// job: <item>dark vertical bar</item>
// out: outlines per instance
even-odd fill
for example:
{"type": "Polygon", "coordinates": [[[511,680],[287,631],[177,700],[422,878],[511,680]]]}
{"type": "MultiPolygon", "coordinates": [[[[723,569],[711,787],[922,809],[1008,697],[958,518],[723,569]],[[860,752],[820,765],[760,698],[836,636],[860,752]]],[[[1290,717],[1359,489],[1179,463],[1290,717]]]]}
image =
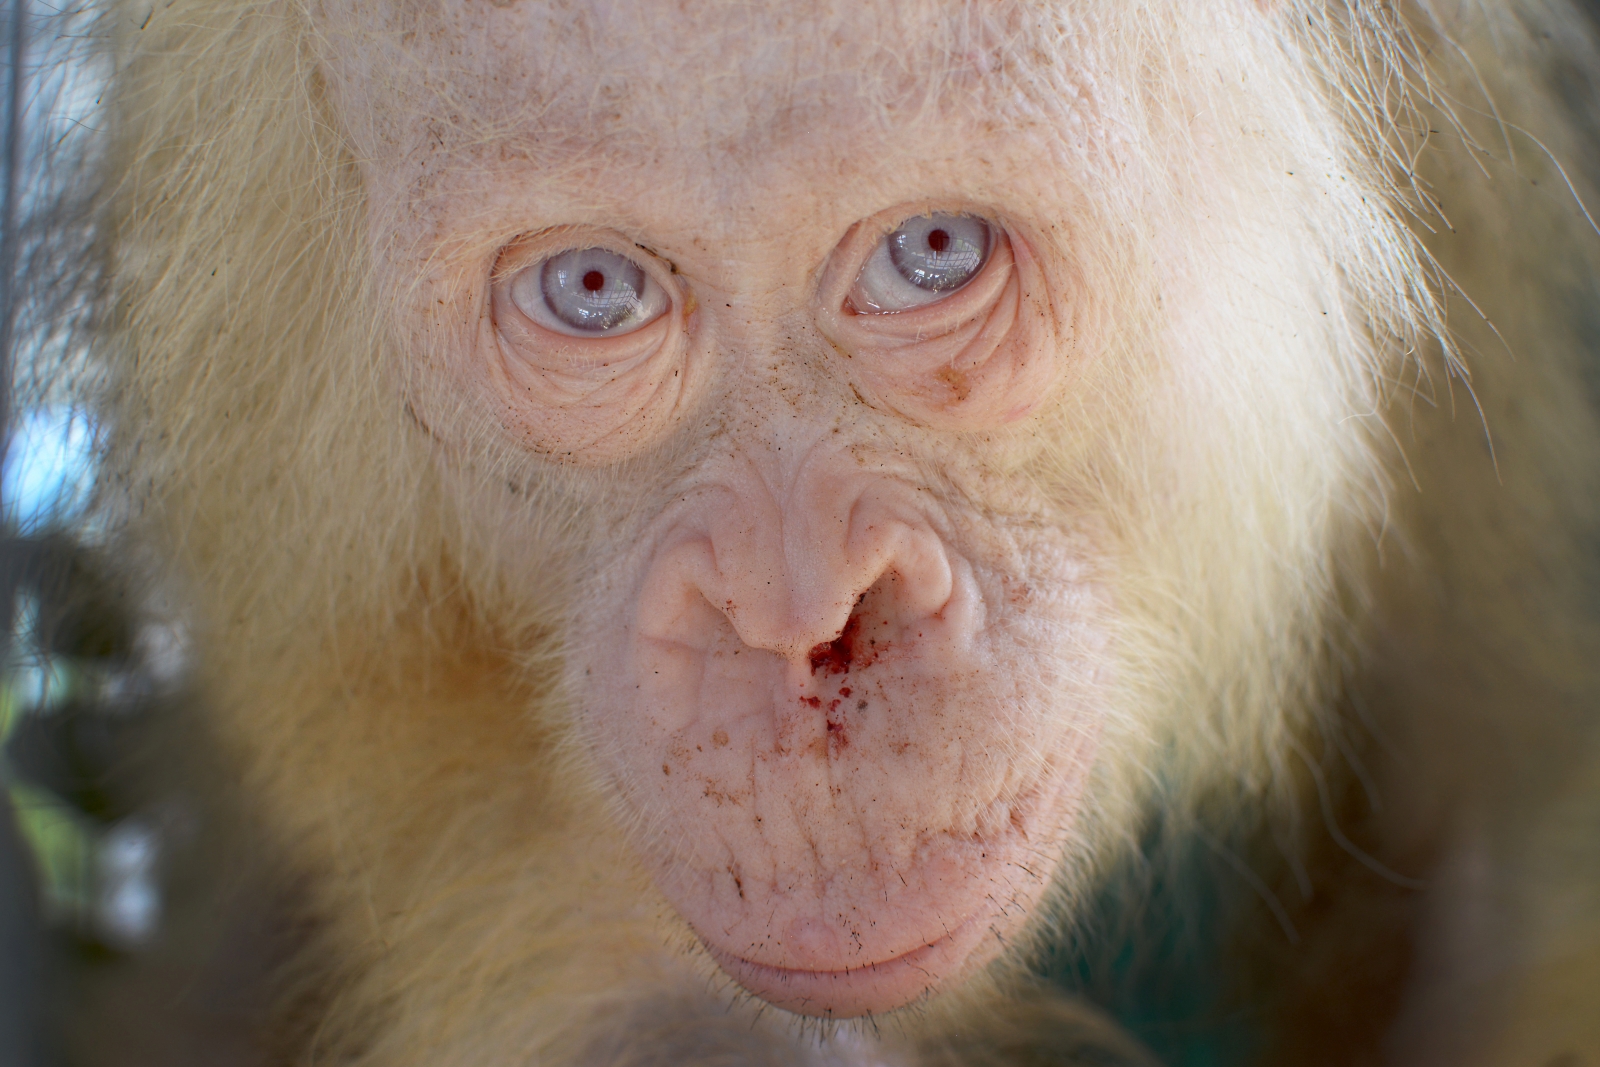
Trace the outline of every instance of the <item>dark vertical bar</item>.
{"type": "MultiPolygon", "coordinates": [[[[22,1067],[42,1067],[44,1059],[45,1009],[45,945],[41,928],[37,885],[29,850],[18,830],[10,794],[0,787],[0,1063],[22,1067]]],[[[0,462],[5,457],[12,425],[14,348],[20,294],[18,285],[20,168],[23,156],[22,103],[27,0],[10,0],[6,5],[4,50],[7,58],[3,107],[3,142],[0,146],[0,164],[4,169],[0,208],[0,462]]],[[[20,563],[17,540],[9,529],[0,528],[0,670],[4,670],[10,659],[9,642],[20,563]]]]}
{"type": "Polygon", "coordinates": [[[41,1067],[46,1022],[43,1017],[46,1001],[43,986],[45,978],[45,943],[40,925],[36,881],[27,845],[18,831],[9,797],[0,790],[0,1063],[22,1067],[41,1067]]]}
{"type": "Polygon", "coordinates": [[[8,440],[12,415],[13,345],[18,300],[17,285],[19,193],[19,172],[22,154],[23,59],[25,44],[26,0],[10,0],[6,29],[7,74],[4,107],[4,177],[3,198],[0,202],[0,450],[8,440]]]}

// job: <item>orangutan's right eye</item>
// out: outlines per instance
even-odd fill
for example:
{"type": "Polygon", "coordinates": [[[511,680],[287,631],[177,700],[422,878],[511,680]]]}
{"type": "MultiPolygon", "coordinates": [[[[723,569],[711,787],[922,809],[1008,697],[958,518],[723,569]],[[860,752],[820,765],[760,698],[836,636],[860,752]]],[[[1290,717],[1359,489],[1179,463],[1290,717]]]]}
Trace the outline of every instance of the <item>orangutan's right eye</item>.
{"type": "Polygon", "coordinates": [[[558,333],[581,337],[615,337],[635,331],[658,318],[670,306],[667,295],[642,267],[619,253],[598,246],[562,252],[525,268],[512,279],[509,292],[517,309],[540,326],[558,333]]]}

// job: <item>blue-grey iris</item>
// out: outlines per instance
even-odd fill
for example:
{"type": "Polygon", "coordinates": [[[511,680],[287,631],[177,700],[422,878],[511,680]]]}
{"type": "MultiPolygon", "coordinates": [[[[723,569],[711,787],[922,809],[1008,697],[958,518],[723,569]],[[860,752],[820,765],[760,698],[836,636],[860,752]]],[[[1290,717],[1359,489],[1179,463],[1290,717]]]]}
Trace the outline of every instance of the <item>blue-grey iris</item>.
{"type": "Polygon", "coordinates": [[[544,303],[555,317],[575,330],[597,333],[610,330],[639,313],[646,279],[643,269],[620,254],[601,248],[584,248],[558,254],[545,262],[539,275],[544,303]]]}
{"type": "Polygon", "coordinates": [[[990,227],[985,221],[968,216],[945,214],[933,214],[908,220],[887,237],[890,260],[902,277],[919,288],[931,292],[942,292],[959,288],[975,276],[986,261],[990,245],[990,227]]]}

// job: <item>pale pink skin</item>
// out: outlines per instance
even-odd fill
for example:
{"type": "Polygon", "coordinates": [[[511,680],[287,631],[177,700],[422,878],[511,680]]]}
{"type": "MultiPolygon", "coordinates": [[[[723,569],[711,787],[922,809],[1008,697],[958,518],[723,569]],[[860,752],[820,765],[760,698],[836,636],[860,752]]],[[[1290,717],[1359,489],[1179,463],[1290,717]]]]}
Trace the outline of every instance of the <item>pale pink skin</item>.
{"type": "Polygon", "coordinates": [[[1105,125],[1086,86],[1058,107],[1016,104],[1012,86],[987,103],[989,59],[978,40],[943,97],[928,97],[910,43],[934,18],[915,4],[846,4],[796,17],[793,4],[730,5],[506,6],[447,0],[440,20],[412,33],[352,7],[324,10],[334,104],[364,166],[380,289],[396,296],[413,411],[449,449],[484,421],[538,466],[575,465],[595,472],[582,508],[593,524],[579,626],[569,644],[568,675],[579,727],[616,789],[659,886],[725,971],[754,995],[797,1013],[841,1017],[888,1011],[950,986],[994,958],[1022,929],[1068,848],[1102,719],[1107,607],[1092,528],[1014,473],[1037,448],[1037,421],[1097,350],[1094,302],[1073,269],[1073,179],[1065,161],[1096,157],[1105,125]],[[561,338],[528,320],[507,295],[515,271],[565,249],[597,244],[634,257],[668,292],[672,309],[651,325],[618,339],[561,338]],[[932,209],[981,215],[1004,234],[981,277],[933,306],[897,315],[856,314],[848,295],[876,242],[906,218],[932,209]],[[861,99],[888,97],[916,118],[887,123],[861,99]],[[875,47],[906,39],[909,71],[875,47]]]}

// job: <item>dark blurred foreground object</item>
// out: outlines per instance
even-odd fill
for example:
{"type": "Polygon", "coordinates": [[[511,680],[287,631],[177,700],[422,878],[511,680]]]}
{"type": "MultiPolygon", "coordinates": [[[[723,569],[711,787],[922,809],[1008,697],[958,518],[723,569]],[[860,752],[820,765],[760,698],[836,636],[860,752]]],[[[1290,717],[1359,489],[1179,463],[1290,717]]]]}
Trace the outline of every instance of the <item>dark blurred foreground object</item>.
{"type": "Polygon", "coordinates": [[[0,842],[0,1067],[51,1067],[62,1063],[124,1067],[240,1067],[264,1062],[255,1046],[263,976],[281,957],[286,926],[280,902],[260,887],[256,841],[213,811],[199,812],[192,800],[207,746],[182,694],[183,638],[138,609],[104,564],[91,532],[72,534],[59,522],[38,533],[0,535],[0,609],[8,655],[0,675],[0,842]]]}
{"type": "Polygon", "coordinates": [[[44,1064],[43,1007],[43,941],[39,924],[33,869],[25,845],[16,828],[9,797],[0,791],[0,1062],[26,1067],[44,1064]]]}
{"type": "Polygon", "coordinates": [[[135,683],[132,631],[119,597],[98,577],[87,550],[62,533],[31,537],[12,535],[0,539],[0,612],[6,655],[0,681],[0,964],[0,1063],[25,1067],[55,1063],[69,959],[132,950],[154,937],[160,915],[159,836],[133,816],[136,791],[120,787],[116,767],[129,765],[123,737],[144,717],[149,689],[135,683]]]}
{"type": "Polygon", "coordinates": [[[268,999],[264,977],[281,963],[298,934],[286,895],[264,876],[264,850],[245,820],[195,806],[195,793],[222,793],[223,786],[204,787],[210,746],[181,686],[185,667],[183,636],[149,615],[112,579],[90,532],[74,536],[59,523],[40,534],[0,538],[0,602],[9,613],[9,660],[0,681],[0,795],[9,798],[18,832],[6,843],[17,888],[0,903],[0,921],[15,929],[22,951],[0,957],[0,1015],[19,1035],[0,1049],[0,1066],[253,1067],[271,1059],[257,1044],[268,999]]]}

